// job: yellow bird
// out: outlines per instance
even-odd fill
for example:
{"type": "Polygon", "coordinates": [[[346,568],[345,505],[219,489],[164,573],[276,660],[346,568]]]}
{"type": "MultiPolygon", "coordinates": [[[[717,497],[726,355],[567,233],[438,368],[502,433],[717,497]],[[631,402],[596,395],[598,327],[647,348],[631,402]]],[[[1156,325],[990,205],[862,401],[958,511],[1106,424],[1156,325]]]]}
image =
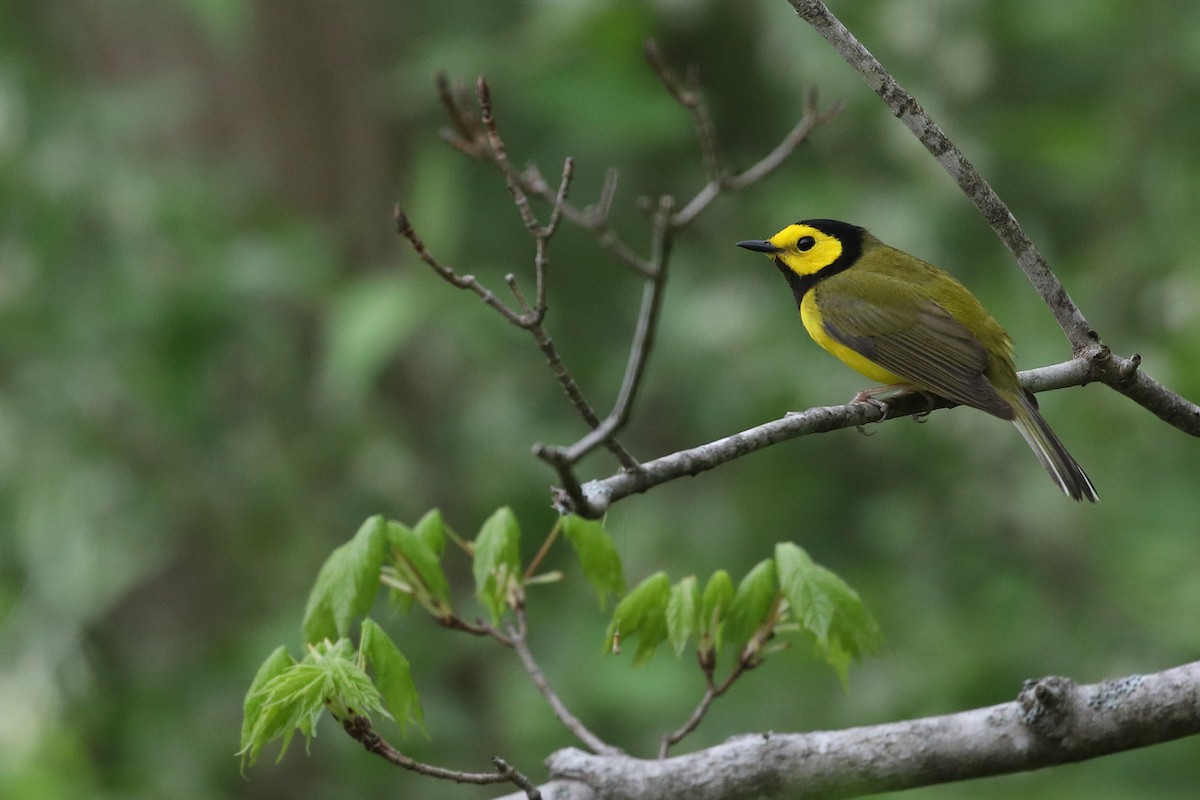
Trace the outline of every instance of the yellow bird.
{"type": "Polygon", "coordinates": [[[1012,343],[1007,333],[965,286],[941,269],[887,245],[861,227],[835,220],[809,219],[788,226],[767,240],[740,241],[737,246],[767,254],[785,277],[796,299],[805,329],[818,344],[867,378],[892,386],[911,387],[1013,422],[1059,488],[1074,500],[1098,501],[1095,487],[1040,414],[1034,397],[1021,386],[1014,365],[1012,343]]]}

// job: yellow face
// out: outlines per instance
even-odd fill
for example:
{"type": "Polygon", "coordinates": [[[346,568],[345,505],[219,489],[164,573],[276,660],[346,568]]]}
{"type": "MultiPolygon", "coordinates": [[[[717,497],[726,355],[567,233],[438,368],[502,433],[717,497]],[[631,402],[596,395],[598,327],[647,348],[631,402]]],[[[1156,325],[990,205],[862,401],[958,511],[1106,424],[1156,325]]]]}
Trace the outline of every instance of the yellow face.
{"type": "Polygon", "coordinates": [[[791,224],[767,240],[780,251],[773,256],[779,259],[789,268],[798,275],[806,275],[815,273],[834,262],[843,252],[842,242],[837,238],[808,225],[802,224],[791,224]]]}

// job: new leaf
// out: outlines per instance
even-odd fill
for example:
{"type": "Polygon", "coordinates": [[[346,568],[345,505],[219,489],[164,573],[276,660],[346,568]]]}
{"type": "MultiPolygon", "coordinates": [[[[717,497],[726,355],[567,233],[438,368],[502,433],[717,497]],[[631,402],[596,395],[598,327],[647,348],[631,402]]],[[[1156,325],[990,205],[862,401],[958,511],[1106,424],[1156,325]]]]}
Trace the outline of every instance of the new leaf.
{"type": "Polygon", "coordinates": [[[620,595],[626,590],[621,563],[610,536],[600,522],[583,518],[576,515],[566,515],[562,520],[564,537],[572,544],[578,556],[585,578],[597,592],[601,609],[606,605],[607,594],[620,595]]]}
{"type": "Polygon", "coordinates": [[[378,591],[381,567],[386,548],[385,522],[381,516],[373,516],[364,523],[352,539],[332,552],[321,568],[309,596],[302,625],[305,642],[311,643],[338,639],[347,636],[354,619],[368,612],[378,591]]]}
{"type": "Polygon", "coordinates": [[[491,611],[493,622],[497,622],[505,609],[511,585],[520,578],[519,549],[520,529],[514,514],[508,506],[497,510],[483,525],[473,544],[473,571],[478,599],[491,611]]]}
{"type": "Polygon", "coordinates": [[[618,604],[606,634],[606,650],[616,650],[615,643],[621,638],[638,638],[639,644],[634,659],[635,663],[641,663],[648,659],[667,636],[666,612],[670,594],[670,582],[665,572],[658,572],[647,578],[627,594],[618,604]]]}
{"type": "Polygon", "coordinates": [[[424,731],[423,714],[416,688],[412,680],[410,664],[383,629],[369,618],[363,620],[360,647],[375,674],[375,682],[382,696],[384,706],[404,732],[409,722],[414,723],[424,731]]]}
{"type": "Polygon", "coordinates": [[[793,543],[780,543],[776,548],[776,560],[781,588],[788,601],[792,615],[801,626],[815,637],[823,657],[838,673],[843,685],[847,682],[849,665],[852,660],[862,660],[864,654],[877,651],[881,638],[879,626],[864,606],[858,594],[835,573],[813,562],[806,552],[793,543]]]}

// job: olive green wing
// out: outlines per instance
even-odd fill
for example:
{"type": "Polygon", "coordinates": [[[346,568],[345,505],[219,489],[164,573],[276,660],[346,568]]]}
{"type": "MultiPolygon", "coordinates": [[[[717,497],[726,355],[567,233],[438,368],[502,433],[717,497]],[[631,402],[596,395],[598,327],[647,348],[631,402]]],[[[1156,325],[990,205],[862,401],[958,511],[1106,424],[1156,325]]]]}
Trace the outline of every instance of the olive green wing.
{"type": "Polygon", "coordinates": [[[823,326],[830,337],[921,389],[1006,419],[1014,417],[1011,404],[1000,396],[985,376],[990,360],[988,351],[974,334],[942,307],[917,292],[908,283],[875,274],[865,276],[870,279],[851,279],[851,273],[845,273],[846,280],[830,280],[816,288],[819,293],[817,299],[823,326]]]}

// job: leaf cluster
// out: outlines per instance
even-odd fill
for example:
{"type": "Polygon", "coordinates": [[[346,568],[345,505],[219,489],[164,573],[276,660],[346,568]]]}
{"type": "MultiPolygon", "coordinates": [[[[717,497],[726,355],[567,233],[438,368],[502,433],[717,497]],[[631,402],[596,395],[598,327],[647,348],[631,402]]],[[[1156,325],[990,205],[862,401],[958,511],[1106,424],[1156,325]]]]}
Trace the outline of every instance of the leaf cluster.
{"type": "Polygon", "coordinates": [[[412,527],[376,515],[365,521],[351,539],[333,551],[320,569],[307,601],[302,626],[306,652],[298,661],[282,646],[265,659],[246,694],[240,752],[244,765],[254,763],[267,743],[279,739],[281,758],[297,730],[311,740],[322,713],[327,711],[347,729],[378,714],[394,720],[405,733],[410,723],[424,732],[424,717],[409,662],[391,637],[368,615],[384,586],[391,606],[407,614],[419,606],[444,628],[488,637],[526,652],[524,610],[528,586],[561,579],[560,573],[534,574],[560,532],[577,556],[584,579],[592,586],[603,609],[609,596],[624,596],[616,607],[606,633],[606,650],[619,653],[622,638],[637,640],[635,662],[644,662],[666,641],[677,656],[693,645],[710,686],[714,667],[723,649],[735,653],[736,667],[718,695],[741,673],[785,645],[792,634],[805,636],[845,683],[850,662],[878,649],[879,629],[854,590],[792,543],[777,544],[774,556],[753,567],[736,587],[726,570],[718,570],[702,586],[694,575],[672,584],[664,572],[652,574],[626,595],[622,564],[604,523],[571,515],[560,517],[528,564],[521,557],[521,527],[507,506],[489,516],[472,541],[460,539],[433,509],[412,527]],[[449,541],[471,561],[476,599],[490,621],[467,617],[459,610],[443,565],[449,541]]]}
{"type": "Polygon", "coordinates": [[[729,573],[721,569],[713,573],[701,589],[699,579],[690,575],[672,585],[664,572],[655,573],[636,586],[619,604],[607,631],[607,648],[617,650],[622,639],[637,639],[635,661],[646,661],[665,641],[678,656],[692,644],[702,665],[709,671],[723,651],[731,651],[742,668],[757,666],[768,654],[788,645],[788,637],[796,634],[811,641],[820,657],[834,669],[845,686],[850,663],[879,650],[880,629],[855,590],[833,572],[813,562],[810,556],[795,543],[786,542],[776,545],[774,556],[755,565],[735,588],[729,573]]]}

